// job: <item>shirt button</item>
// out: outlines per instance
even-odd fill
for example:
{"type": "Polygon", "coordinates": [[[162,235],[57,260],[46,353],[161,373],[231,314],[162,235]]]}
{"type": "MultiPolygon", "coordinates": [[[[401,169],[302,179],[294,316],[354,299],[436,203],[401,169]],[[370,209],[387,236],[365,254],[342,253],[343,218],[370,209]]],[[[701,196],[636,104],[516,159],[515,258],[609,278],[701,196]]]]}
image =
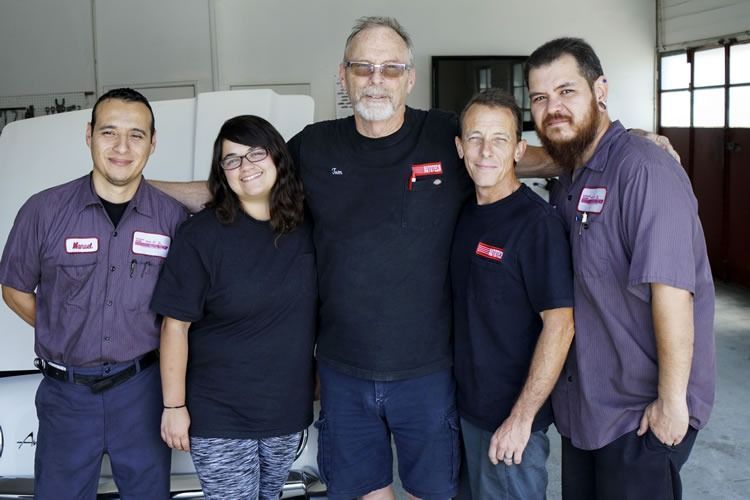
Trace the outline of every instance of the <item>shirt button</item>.
{"type": "Polygon", "coordinates": [[[567,378],[568,382],[572,382],[573,381],[573,377],[569,375],[567,378]]]}
{"type": "Polygon", "coordinates": [[[569,201],[572,200],[572,195],[568,195],[567,198],[569,201]]]}
{"type": "Polygon", "coordinates": [[[114,272],[116,269],[116,267],[114,266],[111,267],[111,272],[114,272]]]}
{"type": "Polygon", "coordinates": [[[111,368],[107,367],[109,368],[105,368],[104,372],[105,374],[109,374],[111,372],[111,368]]]}
{"type": "MultiPolygon", "coordinates": [[[[105,336],[104,339],[105,342],[109,342],[111,339],[111,337],[107,336],[105,336]]],[[[106,369],[109,370],[109,368],[106,369]]]]}
{"type": "Polygon", "coordinates": [[[110,300],[109,299],[106,303],[107,306],[112,306],[113,302],[110,300]]]}
{"type": "Polygon", "coordinates": [[[116,231],[113,232],[113,237],[117,237],[118,236],[118,232],[116,231]]]}

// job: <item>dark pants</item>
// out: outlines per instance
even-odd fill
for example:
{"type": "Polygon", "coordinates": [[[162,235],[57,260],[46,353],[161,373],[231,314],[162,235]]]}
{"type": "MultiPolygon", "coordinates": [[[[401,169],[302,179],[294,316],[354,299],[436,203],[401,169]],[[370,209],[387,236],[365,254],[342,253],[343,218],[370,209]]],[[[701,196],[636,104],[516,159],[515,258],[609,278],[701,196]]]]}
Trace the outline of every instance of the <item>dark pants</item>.
{"type": "Polygon", "coordinates": [[[656,500],[679,499],[683,496],[679,471],[688,458],[697,435],[697,430],[689,427],[688,432],[681,443],[674,447],[667,446],[661,443],[651,431],[640,437],[633,431],[626,434],[602,448],[594,450],[582,450],[574,447],[569,439],[562,437],[562,492],[564,500],[641,500],[646,498],[656,500]]]}
{"type": "MultiPolygon", "coordinates": [[[[161,387],[158,364],[154,364],[123,383],[102,393],[95,394],[86,386],[45,377],[38,388],[36,402],[39,427],[35,461],[35,498],[44,500],[64,498],[93,499],[96,495],[103,453],[107,453],[110,459],[113,475],[122,499],[145,500],[169,498],[170,451],[160,438],[160,424],[162,409],[161,387]]],[[[96,369],[84,369],[78,373],[96,374],[96,369]]]]}

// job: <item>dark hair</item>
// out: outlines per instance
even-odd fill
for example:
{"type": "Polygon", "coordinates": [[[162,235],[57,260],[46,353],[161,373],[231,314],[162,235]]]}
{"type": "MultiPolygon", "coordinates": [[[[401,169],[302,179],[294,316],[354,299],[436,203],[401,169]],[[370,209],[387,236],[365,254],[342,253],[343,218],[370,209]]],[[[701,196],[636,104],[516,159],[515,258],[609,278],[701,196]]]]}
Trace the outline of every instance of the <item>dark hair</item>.
{"type": "Polygon", "coordinates": [[[96,121],[96,112],[99,106],[103,101],[113,99],[129,102],[136,102],[144,104],[149,110],[151,117],[151,123],[150,130],[152,137],[155,132],[155,120],[153,111],[147,98],[137,91],[130,88],[118,88],[110,90],[98,98],[92,110],[91,120],[90,121],[92,129],[94,128],[96,121]]]}
{"type": "Polygon", "coordinates": [[[470,108],[474,105],[480,105],[495,108],[508,109],[513,115],[515,119],[516,131],[516,139],[520,141],[522,137],[522,115],[521,110],[516,101],[514,96],[502,89],[496,88],[490,88],[474,94],[464,107],[459,118],[459,123],[460,129],[459,134],[463,134],[463,129],[465,116],[470,108]]]}
{"type": "Polygon", "coordinates": [[[530,70],[549,64],[566,54],[571,56],[576,60],[579,71],[586,80],[591,88],[596,80],[603,75],[602,67],[599,59],[591,46],[581,38],[564,37],[552,40],[544,44],[535,50],[527,60],[524,66],[524,77],[528,85],[528,79],[530,70]]]}
{"type": "Polygon", "coordinates": [[[270,192],[270,225],[277,236],[289,232],[302,222],[304,213],[304,192],[286,144],[279,132],[265,119],[252,115],[241,115],[227,120],[222,126],[214,143],[211,168],[208,180],[208,186],[213,198],[206,206],[214,209],[220,222],[226,224],[233,222],[241,208],[239,199],[229,186],[224,171],[220,165],[222,158],[222,146],[224,140],[253,147],[265,148],[275,165],[277,173],[276,180],[270,192]]]}
{"type": "Polygon", "coordinates": [[[408,51],[409,64],[414,65],[413,54],[413,44],[410,36],[399,22],[394,17],[374,16],[365,16],[357,19],[345,43],[344,62],[347,60],[351,44],[356,36],[363,31],[374,28],[383,27],[392,29],[404,42],[408,51]]]}

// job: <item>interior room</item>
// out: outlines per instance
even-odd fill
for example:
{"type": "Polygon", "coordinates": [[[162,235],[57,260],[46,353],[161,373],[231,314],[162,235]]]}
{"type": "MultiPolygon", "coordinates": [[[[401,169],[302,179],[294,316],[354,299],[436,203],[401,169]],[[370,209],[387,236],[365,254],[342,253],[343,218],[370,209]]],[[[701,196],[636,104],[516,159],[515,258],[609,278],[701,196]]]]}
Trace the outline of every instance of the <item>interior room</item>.
{"type": "MultiPolygon", "coordinates": [[[[406,28],[414,42],[415,83],[406,104],[424,110],[436,107],[458,112],[473,92],[500,85],[517,97],[523,112],[523,136],[531,145],[541,145],[534,131],[521,64],[537,46],[556,37],[573,36],[587,40],[600,56],[609,87],[608,113],[627,128],[655,132],[668,138],[681,160],[696,196],[716,289],[717,394],[711,420],[699,436],[682,474],[685,499],[746,499],[750,478],[750,439],[745,425],[750,421],[750,392],[746,387],[750,366],[750,186],[750,0],[470,0],[463,2],[427,0],[338,1],[334,0],[129,0],[0,0],[0,146],[4,128],[17,122],[89,110],[101,94],[121,86],[136,89],[152,101],[176,101],[156,109],[170,109],[207,93],[269,89],[282,96],[310,96],[309,123],[348,117],[353,109],[338,78],[346,38],[357,17],[374,15],[394,17],[406,28]]],[[[89,172],[89,164],[59,170],[54,164],[70,161],[55,151],[29,151],[29,162],[37,156],[55,160],[43,168],[1,163],[0,240],[6,241],[20,203],[33,193],[89,172]]],[[[2,304],[0,311],[4,347],[0,351],[0,382],[34,373],[33,330],[2,304]]],[[[6,426],[4,454],[0,431],[0,497],[13,494],[7,478],[25,477],[11,488],[29,488],[32,447],[23,445],[27,436],[8,435],[6,426]],[[13,448],[28,454],[11,459],[13,448]]],[[[174,157],[157,149],[144,176],[173,176],[161,180],[205,180],[209,166],[170,174],[174,157]]],[[[547,497],[561,498],[559,436],[552,426],[547,497]]],[[[299,472],[298,482],[313,484],[306,494],[323,499],[326,488],[304,475],[316,468],[312,450],[303,455],[313,467],[299,472]]],[[[85,159],[85,120],[74,134],[67,127],[60,137],[80,137],[72,156],[85,159]]],[[[193,121],[189,128],[165,139],[163,143],[177,145],[183,136],[193,140],[193,121]]],[[[187,471],[180,492],[195,491],[197,482],[187,471]]],[[[544,196],[547,179],[531,179],[527,183],[544,196]]],[[[99,492],[115,493],[112,479],[102,479],[99,492]]],[[[33,394],[26,395],[26,416],[33,419],[33,394]]],[[[195,155],[189,144],[184,156],[193,163],[195,155]]],[[[0,413],[13,412],[15,407],[0,403],[0,413]]],[[[397,480],[397,499],[407,498],[397,480]]],[[[298,497],[291,485],[283,498],[298,497]]],[[[180,467],[191,468],[187,454],[180,467]]],[[[458,498],[470,499],[465,487],[458,498]]],[[[208,157],[208,142],[199,153],[208,157]]]]}

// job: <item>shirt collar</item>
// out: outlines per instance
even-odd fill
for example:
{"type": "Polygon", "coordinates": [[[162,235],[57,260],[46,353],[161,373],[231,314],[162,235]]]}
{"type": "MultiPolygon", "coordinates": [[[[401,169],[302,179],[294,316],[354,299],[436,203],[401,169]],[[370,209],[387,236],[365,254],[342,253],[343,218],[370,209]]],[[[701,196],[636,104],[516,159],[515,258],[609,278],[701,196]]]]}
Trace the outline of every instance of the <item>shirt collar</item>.
{"type": "MultiPolygon", "coordinates": [[[[130,201],[129,208],[136,210],[139,214],[151,217],[154,211],[154,206],[151,194],[150,187],[144,177],[142,176],[137,190],[133,197],[130,201]]],[[[94,189],[92,175],[91,173],[81,179],[81,181],[78,192],[75,198],[80,212],[89,206],[94,205],[102,205],[100,200],[94,189]]]]}
{"type": "Polygon", "coordinates": [[[628,132],[618,120],[612,122],[607,130],[599,142],[592,156],[589,160],[583,167],[592,170],[600,172],[604,171],[608,162],[608,158],[611,147],[621,135],[628,132]]]}

